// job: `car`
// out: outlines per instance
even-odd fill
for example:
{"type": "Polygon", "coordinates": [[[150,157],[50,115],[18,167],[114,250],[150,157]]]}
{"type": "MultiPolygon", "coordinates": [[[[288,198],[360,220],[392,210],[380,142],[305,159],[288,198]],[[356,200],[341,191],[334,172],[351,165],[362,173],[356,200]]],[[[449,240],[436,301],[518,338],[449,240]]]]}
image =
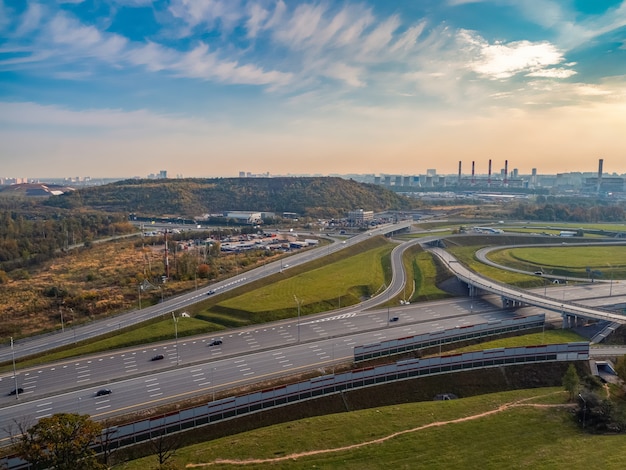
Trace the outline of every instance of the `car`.
{"type": "Polygon", "coordinates": [[[215,294],[215,290],[209,290],[207,293],[207,295],[211,295],[215,294]]]}
{"type": "Polygon", "coordinates": [[[151,359],[151,361],[156,361],[164,359],[164,355],[162,354],[156,354],[158,355],[154,355],[151,359]]]}
{"type": "Polygon", "coordinates": [[[213,346],[222,345],[223,341],[219,339],[215,339],[217,340],[211,340],[213,341],[209,342],[208,346],[213,346]]]}
{"type": "Polygon", "coordinates": [[[9,397],[10,396],[21,394],[25,392],[24,391],[23,388],[19,387],[14,389],[9,393],[9,397]]]}
{"type": "Polygon", "coordinates": [[[399,319],[399,317],[395,316],[397,317],[391,317],[389,321],[392,322],[397,322],[399,319]]]}
{"type": "Polygon", "coordinates": [[[95,396],[100,397],[98,396],[103,396],[108,395],[112,393],[112,390],[110,389],[101,389],[96,392],[95,396]]]}
{"type": "Polygon", "coordinates": [[[535,271],[534,273],[535,275],[539,275],[539,276],[543,275],[543,272],[541,271],[535,271]]]}

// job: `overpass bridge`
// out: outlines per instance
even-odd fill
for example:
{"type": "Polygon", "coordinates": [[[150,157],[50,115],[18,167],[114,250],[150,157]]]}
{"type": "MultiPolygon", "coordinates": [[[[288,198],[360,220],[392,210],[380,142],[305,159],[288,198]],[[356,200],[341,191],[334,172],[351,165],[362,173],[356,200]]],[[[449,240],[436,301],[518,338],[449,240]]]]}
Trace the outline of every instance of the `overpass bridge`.
{"type": "Polygon", "coordinates": [[[611,310],[586,306],[581,304],[559,300],[508,285],[482,276],[466,267],[447,251],[437,247],[427,248],[429,251],[438,257],[459,280],[468,286],[469,296],[473,297],[481,293],[490,293],[500,296],[503,307],[511,307],[534,306],[562,314],[563,328],[570,328],[581,324],[587,319],[599,320],[622,324],[626,324],[626,316],[611,310]]]}

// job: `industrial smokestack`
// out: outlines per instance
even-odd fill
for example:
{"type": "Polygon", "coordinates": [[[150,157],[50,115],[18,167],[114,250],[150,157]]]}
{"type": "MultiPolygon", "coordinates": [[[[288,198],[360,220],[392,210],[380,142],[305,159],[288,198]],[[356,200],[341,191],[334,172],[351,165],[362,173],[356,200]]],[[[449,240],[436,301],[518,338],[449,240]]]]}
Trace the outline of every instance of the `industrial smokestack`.
{"type": "Polygon", "coordinates": [[[507,186],[508,182],[508,160],[505,160],[504,174],[504,178],[503,182],[504,186],[507,186]]]}
{"type": "Polygon", "coordinates": [[[492,164],[492,160],[490,159],[489,159],[488,164],[488,184],[489,188],[491,184],[492,164]]]}
{"type": "Polygon", "coordinates": [[[471,179],[471,184],[474,185],[475,183],[475,163],[476,162],[472,161],[471,179]]]}
{"type": "Polygon", "coordinates": [[[458,185],[462,184],[461,183],[462,167],[462,161],[459,161],[458,166],[458,185]]]}
{"type": "Polygon", "coordinates": [[[601,188],[601,184],[603,171],[603,159],[599,159],[598,171],[597,186],[597,192],[599,193],[601,188]]]}

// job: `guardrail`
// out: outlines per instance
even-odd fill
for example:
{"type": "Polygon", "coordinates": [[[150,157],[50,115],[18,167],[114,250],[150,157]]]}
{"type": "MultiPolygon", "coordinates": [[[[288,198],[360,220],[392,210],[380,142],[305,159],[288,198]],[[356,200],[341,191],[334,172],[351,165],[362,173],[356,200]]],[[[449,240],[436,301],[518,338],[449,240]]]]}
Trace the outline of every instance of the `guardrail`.
{"type": "MultiPolygon", "coordinates": [[[[438,374],[529,363],[589,360],[589,343],[585,342],[572,343],[510,348],[501,348],[422,359],[413,359],[375,367],[368,367],[339,374],[325,375],[302,382],[273,388],[240,396],[227,398],[210,402],[205,405],[178,411],[121,426],[109,428],[102,433],[103,441],[109,450],[135,444],[193,428],[252,414],[256,412],[346,391],[385,383],[438,374]]],[[[0,465],[4,464],[10,470],[22,470],[30,468],[28,464],[15,456],[1,460],[0,465]]],[[[104,448],[102,444],[93,447],[100,453],[104,448]]]]}
{"type": "Polygon", "coordinates": [[[359,362],[375,358],[392,355],[429,347],[434,347],[461,341],[528,329],[540,328],[544,326],[545,315],[541,314],[526,317],[510,319],[454,328],[437,332],[422,334],[354,347],[354,361],[359,362]]]}

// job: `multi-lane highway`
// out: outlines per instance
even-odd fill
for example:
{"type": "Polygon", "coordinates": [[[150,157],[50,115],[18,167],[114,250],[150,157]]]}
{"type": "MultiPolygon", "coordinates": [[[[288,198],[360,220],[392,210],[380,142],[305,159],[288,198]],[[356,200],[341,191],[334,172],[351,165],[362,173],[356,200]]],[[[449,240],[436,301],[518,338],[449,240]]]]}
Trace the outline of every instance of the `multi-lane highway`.
{"type": "Polygon", "coordinates": [[[138,324],[147,320],[167,314],[175,310],[181,310],[204,299],[209,290],[213,290],[218,294],[252,282],[267,276],[281,272],[341,250],[345,248],[359,243],[373,235],[381,235],[410,228],[411,223],[405,222],[397,224],[390,224],[374,228],[370,231],[342,241],[336,240],[333,244],[297,253],[289,257],[288,261],[282,260],[276,261],[206,287],[170,299],[166,299],[163,303],[85,324],[74,328],[70,328],[50,334],[37,336],[16,341],[14,351],[6,344],[0,347],[0,363],[10,361],[13,353],[18,358],[31,355],[99,336],[115,330],[138,324]]]}
{"type": "MultiPolygon", "coordinates": [[[[0,395],[0,421],[6,424],[25,417],[34,420],[57,412],[70,411],[90,414],[99,419],[139,410],[197,395],[209,395],[224,389],[317,368],[327,371],[336,363],[350,360],[354,345],[368,343],[501,319],[509,318],[513,311],[500,309],[497,296],[448,300],[367,311],[367,307],[388,300],[387,294],[382,294],[364,304],[321,315],[290,320],[228,332],[221,335],[189,338],[76,359],[34,368],[18,370],[18,386],[24,390],[20,397],[0,395]],[[95,392],[103,387],[111,388],[113,394],[96,398],[95,392]],[[208,346],[212,339],[220,339],[223,344],[208,346]],[[150,361],[157,353],[165,356],[162,360],[150,361]],[[398,322],[389,323],[390,315],[400,318],[398,322]]],[[[604,286],[556,286],[547,290],[554,296],[567,295],[567,299],[578,299],[578,303],[601,303],[594,290],[604,286]]],[[[401,291],[404,281],[403,271],[399,269],[402,250],[416,241],[398,246],[393,253],[394,279],[389,288],[389,297],[401,291]]],[[[0,375],[0,391],[6,393],[15,386],[12,373],[0,375]]],[[[607,302],[614,303],[618,295],[626,297],[626,291],[616,284],[615,293],[607,302]]],[[[544,313],[539,309],[530,307],[516,311],[523,314],[544,313]]],[[[7,439],[6,431],[1,431],[0,438],[7,439]]]]}
{"type": "MultiPolygon", "coordinates": [[[[319,368],[329,372],[334,364],[351,360],[355,345],[496,320],[510,317],[511,313],[495,307],[485,300],[455,299],[424,304],[395,307],[389,310],[400,320],[388,323],[389,309],[366,312],[358,311],[330,314],[323,317],[306,318],[299,324],[294,320],[228,333],[222,336],[207,336],[164,343],[65,361],[40,367],[18,370],[19,385],[24,391],[19,400],[12,396],[0,396],[0,421],[7,423],[26,416],[34,420],[58,412],[66,411],[88,413],[99,419],[203,394],[208,395],[223,389],[319,368]],[[96,398],[95,393],[102,388],[111,388],[112,394],[96,398]],[[207,346],[215,337],[223,340],[221,345],[207,346]],[[163,354],[164,360],[150,361],[155,354],[163,354]]],[[[14,383],[12,374],[4,374],[0,381],[0,389],[11,389],[14,383]]]]}

